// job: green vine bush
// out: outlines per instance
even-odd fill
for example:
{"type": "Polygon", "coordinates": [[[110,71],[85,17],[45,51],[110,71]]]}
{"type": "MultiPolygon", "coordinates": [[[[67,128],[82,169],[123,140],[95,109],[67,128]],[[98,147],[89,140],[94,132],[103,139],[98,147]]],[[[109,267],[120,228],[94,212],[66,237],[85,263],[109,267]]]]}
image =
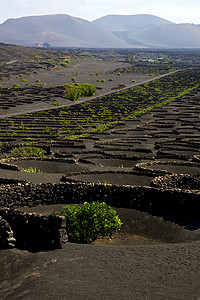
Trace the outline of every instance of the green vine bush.
{"type": "Polygon", "coordinates": [[[56,101],[52,101],[54,102],[49,102],[50,105],[56,106],[60,106],[61,105],[60,102],[56,101]]]}
{"type": "Polygon", "coordinates": [[[47,153],[44,149],[37,147],[19,147],[14,148],[11,152],[12,155],[16,157],[45,157],[46,152],[47,153]]]}
{"type": "Polygon", "coordinates": [[[80,99],[82,97],[88,97],[93,96],[96,92],[96,87],[94,85],[85,83],[86,84],[81,84],[77,86],[70,88],[65,91],[65,95],[64,98],[66,98],[72,101],[76,101],[80,99]]]}
{"type": "Polygon", "coordinates": [[[69,243],[70,242],[84,243],[89,244],[93,242],[98,238],[108,236],[112,237],[113,232],[116,232],[120,230],[122,223],[120,220],[118,215],[116,215],[116,211],[107,206],[105,202],[93,202],[91,203],[85,202],[82,207],[77,205],[70,206],[66,206],[61,210],[60,215],[65,216],[66,220],[66,230],[68,234],[69,243]]]}
{"type": "Polygon", "coordinates": [[[13,86],[13,88],[20,88],[20,85],[16,83],[14,83],[13,86]]]}
{"type": "Polygon", "coordinates": [[[66,68],[70,66],[64,61],[62,62],[60,62],[59,65],[66,68]]]}
{"type": "Polygon", "coordinates": [[[22,168],[20,169],[24,172],[31,173],[42,173],[42,171],[36,168],[29,167],[28,169],[24,168],[22,168]]]}

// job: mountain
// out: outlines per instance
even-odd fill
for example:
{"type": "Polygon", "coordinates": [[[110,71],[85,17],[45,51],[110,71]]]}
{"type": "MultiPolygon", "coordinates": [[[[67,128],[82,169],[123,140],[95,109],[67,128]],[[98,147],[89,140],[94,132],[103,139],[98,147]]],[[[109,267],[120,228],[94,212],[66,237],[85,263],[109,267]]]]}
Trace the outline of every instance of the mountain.
{"type": "Polygon", "coordinates": [[[0,42],[13,44],[33,46],[37,44],[42,45],[50,45],[53,47],[75,47],[98,48],[132,48],[137,47],[152,48],[200,48],[200,25],[186,24],[176,24],[162,18],[147,14],[133,15],[108,15],[91,22],[83,19],[74,17],[64,14],[50,15],[24,17],[16,19],[9,19],[0,25],[0,42]]]}
{"type": "Polygon", "coordinates": [[[190,24],[171,24],[167,25],[154,26],[135,32],[129,33],[129,38],[137,41],[143,43],[149,47],[153,47],[174,48],[200,48],[200,28],[194,25],[190,24]]]}
{"type": "Polygon", "coordinates": [[[200,48],[200,30],[199,25],[185,24],[177,24],[155,16],[142,14],[140,15],[111,15],[105,16],[92,22],[98,26],[102,29],[113,34],[123,40],[130,45],[135,46],[147,47],[178,48],[186,47],[191,48],[200,48]]]}
{"type": "Polygon", "coordinates": [[[0,25],[0,42],[27,45],[33,45],[46,42],[52,46],[79,47],[117,47],[121,45],[126,48],[126,43],[116,36],[111,33],[104,31],[91,22],[78,18],[63,14],[59,15],[54,15],[36,16],[24,17],[16,19],[9,19],[0,25]]]}
{"type": "Polygon", "coordinates": [[[173,24],[173,23],[164,19],[152,15],[144,14],[141,14],[137,15],[109,15],[105,16],[93,21],[94,25],[95,24],[104,30],[110,32],[119,32],[119,31],[123,32],[127,32],[141,30],[153,25],[160,25],[173,24]]]}

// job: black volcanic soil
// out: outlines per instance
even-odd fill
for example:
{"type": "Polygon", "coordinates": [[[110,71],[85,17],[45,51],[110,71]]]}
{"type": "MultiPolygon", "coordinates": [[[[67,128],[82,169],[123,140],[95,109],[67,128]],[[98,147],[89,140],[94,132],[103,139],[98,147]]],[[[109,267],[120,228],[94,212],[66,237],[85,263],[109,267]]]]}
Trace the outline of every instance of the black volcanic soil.
{"type": "MultiPolygon", "coordinates": [[[[115,235],[112,241],[107,239],[98,241],[92,245],[87,245],[67,243],[64,249],[46,252],[33,253],[17,249],[5,250],[0,250],[0,299],[6,299],[111,299],[132,299],[136,300],[151,299],[159,300],[163,299],[194,300],[200,299],[200,287],[199,282],[200,276],[199,231],[190,231],[176,224],[164,221],[163,219],[133,210],[119,208],[117,210],[124,224],[120,233],[115,235]]],[[[32,166],[42,169],[43,174],[36,174],[0,169],[0,178],[11,178],[25,180],[36,183],[45,182],[60,182],[61,176],[65,173],[69,179],[77,179],[107,183],[148,185],[153,177],[145,175],[130,175],[137,163],[155,160],[164,161],[168,160],[180,162],[191,161],[195,155],[199,154],[199,92],[196,99],[191,95],[183,101],[177,101],[146,114],[136,120],[128,121],[111,129],[105,134],[99,134],[82,141],[86,148],[72,147],[56,147],[51,149],[54,153],[57,149],[60,157],[74,157],[77,162],[76,169],[64,167],[56,162],[55,168],[45,163],[38,162],[32,166]],[[88,173],[80,173],[86,169],[88,173]],[[71,171],[79,172],[74,175],[71,171]]],[[[99,94],[107,92],[114,86],[121,82],[130,85],[132,79],[136,79],[136,83],[147,80],[151,76],[143,75],[133,77],[130,73],[119,76],[104,72],[123,65],[121,63],[110,61],[103,62],[97,58],[81,57],[72,56],[73,66],[68,69],[62,69],[58,64],[60,60],[57,54],[53,57],[56,62],[56,66],[50,68],[48,72],[41,68],[39,62],[35,62],[33,68],[38,71],[29,75],[24,75],[32,84],[38,79],[48,84],[60,85],[69,81],[71,76],[75,76],[79,82],[95,81],[97,78],[90,74],[102,69],[101,78],[114,77],[114,82],[99,83],[99,94]]],[[[0,110],[2,116],[49,107],[48,99],[42,101],[36,99],[36,103],[27,103],[0,110]]],[[[1,84],[9,87],[17,80],[25,87],[27,83],[19,81],[20,64],[18,59],[12,55],[9,63],[12,74],[4,79],[1,84]]],[[[24,211],[34,211],[45,214],[50,213],[56,207],[52,206],[42,206],[33,208],[20,208],[24,211]]],[[[46,60],[51,55],[38,49],[33,55],[44,55],[46,60]]],[[[64,105],[68,105],[70,101],[59,98],[55,98],[64,105]]],[[[190,174],[193,170],[185,166],[184,173],[190,174]]],[[[19,162],[24,167],[29,167],[30,162],[19,162]]],[[[32,54],[23,52],[31,59],[32,54]]],[[[168,166],[169,173],[175,171],[168,166]]],[[[29,73],[28,64],[25,71],[29,73]]],[[[22,59],[21,67],[25,64],[22,59]]],[[[21,97],[19,92],[17,98],[21,97]]]]}
{"type": "MultiPolygon", "coordinates": [[[[34,253],[15,249],[11,250],[1,250],[0,269],[1,282],[0,297],[4,299],[51,299],[119,299],[186,299],[191,300],[199,298],[200,294],[199,276],[200,262],[199,250],[200,242],[194,239],[199,239],[198,232],[186,230],[182,227],[150,215],[132,210],[119,209],[118,212],[124,224],[121,233],[115,235],[112,241],[107,239],[98,241],[93,245],[67,244],[64,249],[50,252],[34,253]]],[[[118,151],[104,151],[111,156],[97,155],[95,148],[92,153],[78,149],[67,149],[68,154],[76,151],[75,157],[90,161],[94,164],[81,163],[86,167],[100,170],[115,170],[130,171],[143,156],[142,152],[137,152],[137,159],[133,160],[121,157],[118,151]]],[[[34,182],[60,182],[61,173],[53,174],[46,164],[42,174],[32,174],[21,172],[5,170],[0,170],[0,177],[20,178],[34,182]]],[[[157,138],[152,138],[152,131],[149,137],[146,130],[144,146],[146,142],[154,151],[149,157],[155,156],[156,152],[152,143],[158,143],[164,147],[168,157],[174,153],[174,148],[181,146],[173,143],[173,150],[165,147],[168,141],[176,140],[176,136],[168,136],[168,131],[156,131],[157,138]]],[[[130,183],[131,176],[127,175],[116,176],[108,173],[105,177],[98,178],[94,181],[104,181],[121,184],[130,183]]],[[[118,137],[133,136],[133,131],[127,131],[126,127],[134,129],[133,122],[128,122],[123,126],[119,127],[114,135],[112,129],[109,134],[109,139],[118,137]]],[[[51,213],[55,207],[38,207],[31,210],[43,213],[51,213]]],[[[191,157],[199,151],[192,147],[192,129],[191,131],[188,152],[191,157]]],[[[141,124],[148,125],[147,120],[151,121],[158,112],[154,112],[141,119],[141,124]]],[[[95,180],[94,173],[90,175],[74,175],[74,179],[87,177],[87,181],[95,180]]],[[[137,176],[140,180],[139,184],[148,184],[145,180],[150,180],[147,176],[137,176]],[[142,182],[141,178],[147,178],[142,182]]],[[[161,109],[158,114],[163,117],[172,106],[168,105],[164,114],[161,109]]],[[[108,141],[107,137],[101,134],[101,141],[108,141]]],[[[84,140],[87,149],[91,140],[84,140]]],[[[190,173],[191,169],[186,167],[185,173],[190,173]]],[[[159,159],[166,161],[165,157],[159,159]]],[[[144,136],[143,130],[140,136],[144,136]]]]}

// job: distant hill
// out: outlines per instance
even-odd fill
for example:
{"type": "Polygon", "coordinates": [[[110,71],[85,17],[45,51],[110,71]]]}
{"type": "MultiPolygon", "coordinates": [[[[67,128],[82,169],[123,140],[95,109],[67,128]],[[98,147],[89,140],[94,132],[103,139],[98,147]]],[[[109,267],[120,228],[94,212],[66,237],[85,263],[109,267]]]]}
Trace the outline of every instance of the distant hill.
{"type": "Polygon", "coordinates": [[[72,17],[68,15],[54,15],[38,16],[24,17],[16,19],[9,19],[0,25],[0,41],[6,43],[10,43],[26,45],[33,45],[46,42],[52,46],[79,47],[118,47],[119,45],[126,46],[126,43],[119,38],[108,32],[104,31],[91,22],[78,18],[72,17]]]}
{"type": "Polygon", "coordinates": [[[129,33],[129,38],[134,39],[150,47],[154,47],[187,48],[200,48],[200,28],[196,26],[189,24],[171,24],[167,25],[154,26],[135,32],[129,33]]]}
{"type": "Polygon", "coordinates": [[[195,47],[200,48],[200,30],[199,25],[185,24],[176,24],[156,16],[145,14],[139,15],[111,15],[105,16],[94,21],[94,25],[95,24],[104,30],[113,34],[123,40],[130,45],[134,46],[149,47],[179,48],[186,47],[192,48],[195,47]]]}
{"type": "Polygon", "coordinates": [[[92,22],[79,18],[73,17],[63,14],[56,15],[34,16],[6,20],[3,24],[0,24],[0,42],[11,44],[26,45],[30,46],[39,45],[49,45],[53,47],[75,47],[98,48],[121,48],[142,47],[147,48],[151,47],[156,48],[200,48],[200,25],[186,24],[176,24],[162,18],[147,14],[135,15],[107,15],[92,22]]]}
{"type": "Polygon", "coordinates": [[[135,31],[147,28],[148,27],[154,25],[173,24],[173,23],[164,19],[152,15],[144,14],[141,14],[137,15],[108,15],[100,18],[92,22],[101,28],[106,31],[113,32],[119,32],[117,31],[126,32],[135,31]]]}

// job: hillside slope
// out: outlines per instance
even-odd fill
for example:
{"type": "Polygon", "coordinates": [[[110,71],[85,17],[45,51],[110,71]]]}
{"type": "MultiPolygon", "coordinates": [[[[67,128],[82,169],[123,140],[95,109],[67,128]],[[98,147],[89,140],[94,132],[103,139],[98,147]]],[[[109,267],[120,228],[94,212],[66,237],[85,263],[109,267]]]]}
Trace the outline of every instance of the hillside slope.
{"type": "Polygon", "coordinates": [[[185,24],[176,24],[161,18],[152,15],[143,14],[139,15],[111,15],[105,16],[94,21],[94,23],[100,28],[109,32],[122,39],[131,46],[152,47],[177,48],[187,47],[192,48],[200,47],[200,30],[199,25],[185,24]]]}
{"type": "Polygon", "coordinates": [[[143,43],[150,47],[157,47],[188,48],[200,48],[200,28],[196,26],[189,24],[170,24],[168,25],[153,26],[137,32],[133,32],[129,34],[129,38],[138,40],[141,43],[143,43]]]}
{"type": "Polygon", "coordinates": [[[121,43],[123,47],[127,45],[119,38],[110,33],[104,31],[91,22],[78,18],[77,18],[62,14],[64,15],[50,15],[42,16],[24,17],[17,19],[9,19],[0,25],[0,42],[9,43],[29,45],[34,45],[39,43],[48,42],[51,46],[86,47],[118,47],[121,43]]]}
{"type": "Polygon", "coordinates": [[[110,32],[121,31],[121,32],[128,31],[136,31],[142,29],[144,29],[150,26],[154,25],[173,24],[172,22],[166,20],[156,16],[145,14],[140,14],[138,15],[109,15],[105,16],[93,21],[93,23],[101,28],[106,31],[110,32]]]}
{"type": "Polygon", "coordinates": [[[64,14],[50,15],[24,17],[16,19],[9,19],[0,25],[0,42],[11,44],[15,44],[28,46],[43,45],[49,45],[53,47],[74,47],[97,48],[132,48],[136,47],[147,48],[200,48],[200,29],[199,25],[187,24],[176,24],[162,18],[147,14],[135,15],[108,15],[91,22],[83,19],[74,17],[64,14]]]}

